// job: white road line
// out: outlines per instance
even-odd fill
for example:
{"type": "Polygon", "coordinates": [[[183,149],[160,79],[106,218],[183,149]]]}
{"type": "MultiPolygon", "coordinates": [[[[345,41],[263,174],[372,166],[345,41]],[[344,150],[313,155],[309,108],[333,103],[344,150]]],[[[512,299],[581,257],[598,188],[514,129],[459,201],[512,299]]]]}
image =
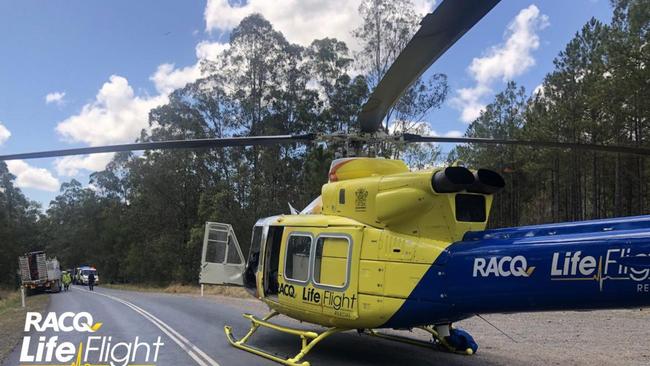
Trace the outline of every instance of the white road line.
{"type": "Polygon", "coordinates": [[[114,296],[93,291],[93,292],[81,288],[77,288],[80,290],[89,293],[91,293],[106,297],[118,302],[122,303],[141,315],[159,328],[171,339],[176,343],[198,364],[202,366],[220,366],[216,361],[167,324],[150,313],[143,309],[132,303],[114,296]],[[199,355],[203,357],[202,360],[199,355]]]}

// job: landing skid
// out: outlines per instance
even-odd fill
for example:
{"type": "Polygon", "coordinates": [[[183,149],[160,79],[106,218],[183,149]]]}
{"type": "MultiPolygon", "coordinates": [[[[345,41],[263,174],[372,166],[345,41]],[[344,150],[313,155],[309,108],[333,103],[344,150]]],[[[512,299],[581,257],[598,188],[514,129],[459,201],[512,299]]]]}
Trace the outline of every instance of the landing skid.
{"type": "MultiPolygon", "coordinates": [[[[324,339],[336,333],[349,330],[349,329],[332,327],[321,333],[293,328],[271,323],[269,320],[278,315],[278,312],[274,311],[260,319],[250,314],[243,314],[243,317],[251,320],[251,326],[248,332],[240,339],[235,338],[233,334],[231,326],[225,326],[224,330],[230,344],[235,347],[282,364],[294,366],[308,366],[311,364],[307,361],[301,361],[316,345],[324,339]],[[289,358],[283,358],[270,352],[247,344],[251,337],[260,327],[264,327],[300,337],[301,341],[301,347],[300,352],[293,357],[289,358]]],[[[470,341],[474,346],[474,348],[464,346],[466,342],[461,342],[462,346],[452,344],[448,341],[450,337],[441,337],[433,326],[417,327],[432,335],[432,341],[424,341],[397,335],[382,333],[368,328],[362,332],[368,335],[385,339],[430,348],[439,347],[450,352],[466,355],[473,355],[477,346],[467,333],[453,329],[452,332],[459,332],[455,337],[461,337],[463,341],[470,341]]]]}
{"type": "Polygon", "coordinates": [[[330,328],[320,334],[312,331],[307,331],[283,326],[269,322],[270,319],[278,315],[278,312],[273,311],[262,319],[257,318],[250,314],[243,314],[243,316],[251,321],[251,327],[246,335],[238,340],[234,337],[230,326],[225,326],[224,330],[229,341],[235,347],[286,365],[297,366],[308,366],[311,364],[307,361],[300,362],[314,346],[324,339],[331,335],[349,329],[335,328],[330,328]],[[252,335],[256,332],[259,327],[264,327],[285,333],[301,337],[301,351],[292,358],[283,358],[264,350],[246,344],[252,335]]]}
{"type": "Polygon", "coordinates": [[[430,348],[438,346],[447,351],[464,355],[473,355],[475,351],[471,348],[460,349],[452,345],[435,330],[433,326],[416,327],[425,331],[432,335],[432,341],[429,342],[393,334],[382,333],[375,330],[369,329],[364,330],[364,333],[368,335],[394,341],[430,348]]]}

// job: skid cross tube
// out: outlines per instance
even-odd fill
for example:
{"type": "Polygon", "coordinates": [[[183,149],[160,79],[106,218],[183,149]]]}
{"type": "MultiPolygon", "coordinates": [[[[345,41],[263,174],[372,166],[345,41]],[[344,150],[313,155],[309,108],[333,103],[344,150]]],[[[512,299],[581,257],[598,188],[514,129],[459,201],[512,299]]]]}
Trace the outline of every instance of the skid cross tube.
{"type": "Polygon", "coordinates": [[[328,329],[320,334],[312,331],[307,331],[283,326],[269,322],[270,319],[278,315],[278,312],[273,311],[263,318],[260,319],[250,314],[243,314],[243,316],[251,321],[251,327],[245,336],[238,340],[233,336],[231,326],[225,326],[224,330],[230,343],[235,347],[286,365],[297,366],[308,366],[311,364],[307,361],[300,362],[307,354],[312,349],[321,341],[329,336],[339,332],[349,330],[347,329],[333,327],[328,329]],[[301,351],[292,358],[281,358],[267,351],[251,346],[246,343],[259,327],[264,327],[285,333],[301,337],[301,351]]]}

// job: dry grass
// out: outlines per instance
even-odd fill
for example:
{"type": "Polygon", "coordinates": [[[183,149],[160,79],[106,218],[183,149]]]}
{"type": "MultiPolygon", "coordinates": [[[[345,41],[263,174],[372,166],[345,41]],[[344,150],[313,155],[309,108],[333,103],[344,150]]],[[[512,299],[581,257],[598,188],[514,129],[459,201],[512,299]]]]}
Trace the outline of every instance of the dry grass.
{"type": "MultiPolygon", "coordinates": [[[[196,285],[171,284],[171,285],[161,287],[152,285],[134,284],[104,284],[103,287],[124,290],[144,292],[155,292],[175,294],[185,294],[200,295],[200,286],[196,285]]],[[[217,285],[204,285],[204,295],[216,295],[240,298],[252,298],[248,292],[244,288],[240,287],[217,285]]]]}
{"type": "Polygon", "coordinates": [[[21,308],[20,292],[12,290],[0,289],[0,363],[12,350],[20,340],[22,336],[22,330],[24,326],[25,316],[26,312],[43,312],[49,301],[49,294],[42,294],[31,296],[26,298],[26,308],[21,308]]]}

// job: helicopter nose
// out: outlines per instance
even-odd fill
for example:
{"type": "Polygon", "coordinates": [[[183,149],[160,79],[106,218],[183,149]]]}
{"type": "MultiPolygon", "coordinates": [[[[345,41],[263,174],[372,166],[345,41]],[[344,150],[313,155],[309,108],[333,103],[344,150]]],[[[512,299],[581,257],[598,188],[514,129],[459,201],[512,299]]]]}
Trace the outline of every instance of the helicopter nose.
{"type": "Polygon", "coordinates": [[[466,189],[475,183],[476,178],[470,170],[464,167],[457,166],[455,167],[448,167],[435,173],[432,177],[431,185],[435,192],[440,193],[455,193],[466,189]]]}

